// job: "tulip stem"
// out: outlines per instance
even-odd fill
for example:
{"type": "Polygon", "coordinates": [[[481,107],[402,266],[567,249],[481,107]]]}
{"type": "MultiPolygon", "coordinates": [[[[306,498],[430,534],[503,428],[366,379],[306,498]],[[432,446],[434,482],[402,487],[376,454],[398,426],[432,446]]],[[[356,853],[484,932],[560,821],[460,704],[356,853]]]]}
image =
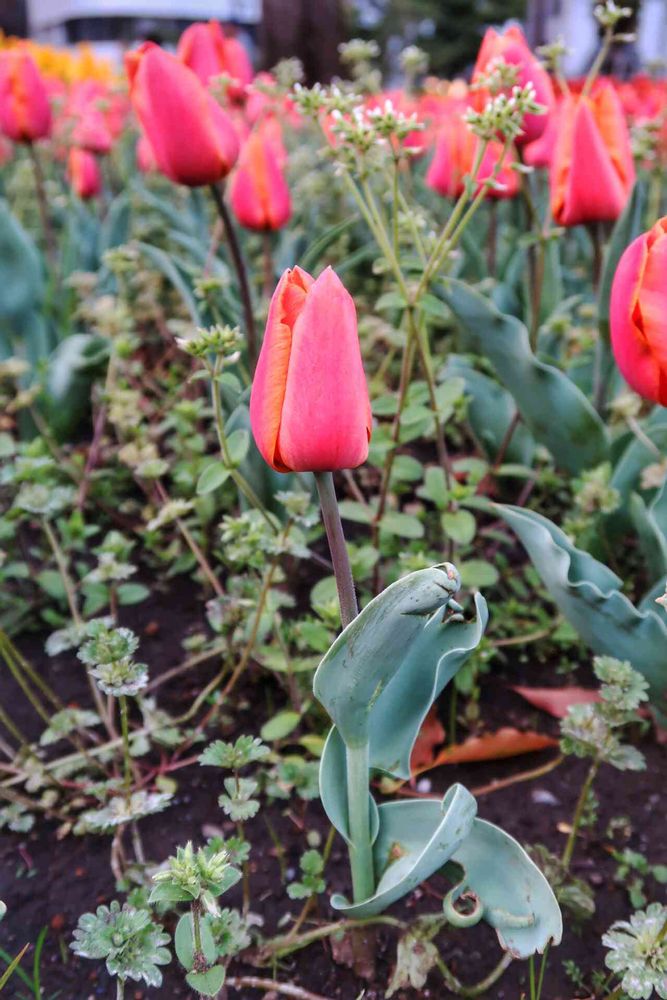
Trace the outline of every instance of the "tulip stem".
{"type": "Polygon", "coordinates": [[[38,206],[44,234],[46,250],[49,260],[52,264],[55,253],[54,236],[49,213],[44,174],[41,163],[33,142],[27,144],[33,167],[38,206]]]}
{"type": "Polygon", "coordinates": [[[370,825],[369,794],[369,747],[366,743],[358,747],[346,746],[348,818],[349,824],[349,842],[348,847],[353,889],[353,902],[359,903],[370,898],[375,893],[375,884],[370,825]]]}
{"type": "Polygon", "coordinates": [[[324,524],[332,560],[339,600],[343,629],[358,615],[358,607],[350,563],[336,497],[332,473],[327,471],[314,473],[318,491],[324,524]]]}
{"type": "Polygon", "coordinates": [[[217,184],[212,184],[210,189],[218,212],[224,227],[232,259],[237,276],[245,323],[249,364],[253,372],[257,358],[257,344],[254,317],[250,289],[247,272],[232,220],[224,200],[222,187],[217,184]]]}

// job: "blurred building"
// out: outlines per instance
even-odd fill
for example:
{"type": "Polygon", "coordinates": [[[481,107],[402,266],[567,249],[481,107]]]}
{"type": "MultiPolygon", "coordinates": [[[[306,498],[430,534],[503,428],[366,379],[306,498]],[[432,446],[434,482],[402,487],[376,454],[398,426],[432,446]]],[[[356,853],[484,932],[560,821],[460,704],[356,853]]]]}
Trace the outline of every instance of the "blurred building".
{"type": "Polygon", "coordinates": [[[252,51],[256,43],[257,28],[261,18],[261,0],[26,0],[28,29],[31,36],[40,42],[56,45],[66,45],[84,41],[92,42],[101,54],[119,58],[124,49],[140,40],[151,39],[167,45],[174,43],[184,28],[194,21],[215,19],[235,27],[239,35],[252,51]]]}
{"type": "MultiPolygon", "coordinates": [[[[597,26],[593,16],[593,0],[533,0],[529,3],[528,16],[528,34],[532,44],[539,44],[562,37],[568,48],[568,54],[564,62],[565,74],[575,76],[586,72],[598,48],[599,43],[597,26]]],[[[636,42],[619,52],[621,64],[618,68],[625,75],[641,68],[667,61],[667,0],[642,0],[633,28],[636,34],[636,42]]]]}

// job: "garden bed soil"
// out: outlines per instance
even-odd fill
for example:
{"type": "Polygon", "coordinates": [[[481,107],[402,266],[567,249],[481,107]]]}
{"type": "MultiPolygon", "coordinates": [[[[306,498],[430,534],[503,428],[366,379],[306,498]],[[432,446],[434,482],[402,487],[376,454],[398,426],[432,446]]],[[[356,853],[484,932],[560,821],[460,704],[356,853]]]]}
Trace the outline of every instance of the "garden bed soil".
{"type": "MultiPolygon", "coordinates": [[[[79,959],[68,948],[79,915],[115,897],[107,837],[56,837],[57,823],[40,819],[28,834],[0,833],[0,896],[10,909],[0,928],[0,947],[13,954],[48,926],[41,967],[43,996],[72,1000],[114,996],[111,980],[101,963],[79,959]]],[[[627,917],[632,909],[625,888],[613,881],[616,868],[605,832],[611,818],[629,817],[632,832],[623,845],[643,853],[652,864],[667,863],[665,765],[667,750],[647,735],[640,746],[647,758],[647,771],[622,773],[603,766],[596,785],[601,807],[595,833],[578,842],[572,871],[595,889],[596,915],[578,929],[566,925],[563,944],[550,952],[542,1000],[573,1000],[588,993],[576,990],[565,974],[562,962],[573,959],[587,977],[605,965],[600,937],[614,920],[627,917]]],[[[587,763],[571,758],[541,776],[489,791],[490,783],[546,765],[558,754],[556,749],[511,759],[437,769],[428,774],[435,795],[456,781],[479,793],[479,816],[497,823],[524,844],[542,843],[555,853],[561,852],[587,763]]],[[[284,931],[284,915],[298,913],[301,904],[290,900],[281,881],[279,861],[266,819],[281,841],[292,877],[306,845],[305,831],[317,829],[324,839],[329,828],[319,802],[294,799],[263,806],[257,818],[250,822],[252,912],[261,919],[263,935],[284,931]]],[[[382,999],[395,961],[396,937],[392,929],[377,931],[377,964],[372,982],[365,982],[333,960],[330,943],[316,943],[270,969],[259,969],[235,960],[228,974],[263,976],[294,984],[330,1000],[382,999]]],[[[213,769],[194,764],[172,773],[178,781],[177,801],[168,811],[141,822],[147,857],[162,861],[188,839],[201,844],[212,827],[232,832],[217,803],[222,777],[213,769]]],[[[203,627],[202,603],[194,587],[181,584],[122,614],[123,621],[142,636],[141,652],[154,677],[183,660],[182,639],[203,627]]],[[[494,668],[483,680],[481,711],[485,731],[510,726],[558,735],[558,723],[531,707],[508,688],[512,684],[544,686],[591,682],[587,665],[564,681],[550,666],[534,666],[529,657],[494,668]]],[[[463,983],[479,982],[501,957],[494,931],[484,924],[470,931],[448,931],[440,940],[442,957],[463,983]]],[[[264,719],[276,712],[281,694],[272,678],[256,671],[233,696],[233,719],[207,735],[229,739],[240,733],[257,734],[264,719]]],[[[23,636],[19,648],[48,678],[66,703],[88,704],[88,690],[79,663],[72,653],[49,660],[43,653],[43,635],[23,636]]],[[[160,700],[166,709],[182,710],[218,667],[210,662],[160,688],[160,700]]],[[[528,963],[513,963],[502,979],[484,995],[497,1000],[519,1000],[527,991],[528,963]]],[[[162,989],[127,988],[128,997],[192,997],[175,960],[167,969],[162,989]]],[[[400,916],[438,911],[442,894],[437,882],[427,883],[394,910],[400,916]]],[[[30,709],[3,674],[3,704],[11,706],[14,719],[33,735],[40,730],[30,709]]],[[[342,840],[336,839],[326,874],[329,889],[348,890],[348,870],[342,840]]],[[[400,999],[453,997],[435,971],[421,991],[402,990],[394,995],[400,999]]],[[[229,999],[253,1000],[268,994],[245,987],[228,991],[229,999]]],[[[312,920],[336,919],[323,894],[312,920]]],[[[664,899],[665,888],[648,879],[647,892],[652,899],[664,899]]],[[[8,986],[8,997],[21,997],[26,990],[15,977],[8,986]]],[[[224,897],[224,905],[239,905],[239,887],[224,897]]],[[[32,964],[30,951],[22,963],[27,970],[32,964]]]]}

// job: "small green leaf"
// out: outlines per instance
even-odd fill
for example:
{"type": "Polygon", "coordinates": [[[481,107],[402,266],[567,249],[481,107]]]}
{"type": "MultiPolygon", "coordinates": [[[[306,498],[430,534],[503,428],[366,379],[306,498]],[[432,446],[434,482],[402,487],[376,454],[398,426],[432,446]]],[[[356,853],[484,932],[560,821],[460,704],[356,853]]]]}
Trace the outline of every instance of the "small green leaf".
{"type": "Polygon", "coordinates": [[[402,294],[396,291],[389,291],[380,296],[375,305],[376,311],[380,311],[398,309],[402,310],[406,308],[407,304],[406,300],[402,294]]]}
{"type": "Polygon", "coordinates": [[[468,588],[475,588],[479,589],[492,586],[496,584],[499,578],[498,572],[492,564],[483,560],[477,559],[470,560],[461,562],[458,567],[460,572],[463,585],[468,588]]]}
{"type": "Polygon", "coordinates": [[[40,572],[37,576],[37,583],[49,596],[55,599],[62,599],[66,597],[66,593],[61,576],[56,570],[49,570],[47,569],[40,572]]]}
{"type": "Polygon", "coordinates": [[[350,520],[358,523],[369,524],[372,522],[374,515],[373,509],[369,506],[356,501],[345,501],[339,503],[339,509],[341,517],[346,520],[350,520]]]}
{"type": "Polygon", "coordinates": [[[215,965],[206,971],[199,973],[189,973],[186,977],[186,982],[202,996],[211,997],[216,997],[223,985],[225,980],[225,968],[220,965],[215,965]]]}
{"type": "Polygon", "coordinates": [[[268,742],[282,739],[289,735],[298,726],[300,719],[300,714],[291,710],[286,710],[278,713],[266,722],[262,727],[260,731],[260,735],[262,739],[268,742]]]}
{"type": "MultiPolygon", "coordinates": [[[[174,947],[178,960],[186,970],[192,969],[194,960],[194,940],[192,922],[192,916],[189,912],[182,915],[178,923],[174,936],[174,947]]],[[[202,952],[206,961],[212,964],[216,959],[217,953],[213,936],[209,927],[207,918],[203,915],[200,919],[200,932],[202,952]]]]}
{"type": "Polygon", "coordinates": [[[461,509],[454,511],[445,511],[441,517],[441,523],[446,534],[451,540],[460,545],[466,545],[470,543],[475,536],[476,530],[476,521],[474,516],[468,511],[461,509]]]}
{"type": "Polygon", "coordinates": [[[414,516],[396,511],[389,511],[382,518],[380,522],[380,530],[385,533],[405,538],[418,539],[422,538],[424,534],[424,525],[414,516]]]}
{"type": "Polygon", "coordinates": [[[233,467],[237,467],[243,462],[247,455],[250,444],[250,435],[247,429],[239,429],[232,432],[227,439],[227,446],[232,465],[233,467]]]}
{"type": "Polygon", "coordinates": [[[123,583],[118,586],[117,594],[120,605],[131,605],[139,603],[146,599],[150,596],[150,592],[149,588],[142,584],[138,583],[123,583]]]}
{"type": "Polygon", "coordinates": [[[196,490],[198,495],[203,495],[211,492],[220,487],[228,479],[232,471],[221,462],[217,461],[213,461],[205,467],[198,480],[196,490]]]}

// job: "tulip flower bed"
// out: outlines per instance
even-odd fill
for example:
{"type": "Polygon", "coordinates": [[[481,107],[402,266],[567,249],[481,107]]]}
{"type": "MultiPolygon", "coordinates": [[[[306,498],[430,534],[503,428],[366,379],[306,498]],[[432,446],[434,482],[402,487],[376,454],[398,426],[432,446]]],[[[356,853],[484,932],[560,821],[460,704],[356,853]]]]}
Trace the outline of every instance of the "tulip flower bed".
{"type": "Polygon", "coordinates": [[[667,87],[662,79],[615,80],[601,74],[627,13],[609,0],[597,10],[601,50],[586,80],[564,80],[559,45],[532,54],[519,28],[486,32],[470,82],[429,77],[425,54],[412,45],[401,54],[402,88],[383,91],[375,43],[352,40],[340,52],[349,80],[306,88],[296,59],[255,76],[241,45],[213,23],[188,27],[174,54],[149,42],[130,52],[119,77],[85,50],[76,56],[10,40],[0,51],[0,678],[0,994],[14,997],[291,997],[301,1000],[478,996],[554,1000],[667,997],[665,725],[667,716],[667,224],[664,195],[667,87]]]}

